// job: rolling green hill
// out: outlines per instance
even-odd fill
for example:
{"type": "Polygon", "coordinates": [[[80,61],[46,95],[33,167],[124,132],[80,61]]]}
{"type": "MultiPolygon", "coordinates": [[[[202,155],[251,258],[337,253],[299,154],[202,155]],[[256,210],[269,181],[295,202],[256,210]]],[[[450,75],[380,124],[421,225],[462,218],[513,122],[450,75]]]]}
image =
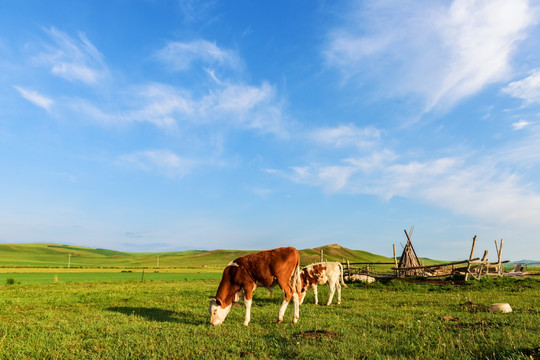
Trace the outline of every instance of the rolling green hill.
{"type": "MultiPolygon", "coordinates": [[[[30,244],[0,244],[0,266],[7,267],[67,267],[69,261],[71,267],[116,267],[120,268],[141,267],[156,267],[159,255],[159,267],[223,267],[231,261],[254,251],[230,250],[214,250],[210,251],[196,250],[156,253],[134,253],[67,245],[40,243],[30,244]]],[[[323,249],[325,261],[339,261],[348,260],[352,262],[389,262],[393,259],[359,250],[352,250],[334,244],[315,248],[299,250],[302,265],[320,261],[320,250],[323,249]]]]}

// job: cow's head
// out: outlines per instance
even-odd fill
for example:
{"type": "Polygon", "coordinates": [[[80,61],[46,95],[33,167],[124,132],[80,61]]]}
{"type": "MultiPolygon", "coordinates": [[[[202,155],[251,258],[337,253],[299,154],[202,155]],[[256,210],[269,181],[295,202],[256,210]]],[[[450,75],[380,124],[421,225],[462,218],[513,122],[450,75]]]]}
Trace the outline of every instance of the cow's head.
{"type": "Polygon", "coordinates": [[[209,312],[211,317],[210,320],[211,325],[216,326],[221,325],[227,316],[232,306],[232,303],[223,308],[222,303],[219,299],[215,298],[209,301],[209,312]]]}

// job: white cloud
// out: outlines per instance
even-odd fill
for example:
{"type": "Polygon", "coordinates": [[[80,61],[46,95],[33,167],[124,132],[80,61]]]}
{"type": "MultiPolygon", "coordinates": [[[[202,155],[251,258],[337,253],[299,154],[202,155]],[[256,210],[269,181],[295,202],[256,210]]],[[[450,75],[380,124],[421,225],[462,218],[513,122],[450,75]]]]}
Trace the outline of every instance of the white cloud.
{"type": "Polygon", "coordinates": [[[357,79],[365,83],[367,79],[375,77],[383,85],[381,90],[384,96],[418,95],[424,102],[424,113],[436,108],[447,108],[464,98],[473,95],[488,85],[506,79],[510,71],[510,61],[517,44],[527,36],[526,32],[535,22],[535,14],[526,0],[456,0],[448,7],[445,2],[426,1],[422,2],[394,1],[361,3],[359,10],[352,11],[345,25],[331,32],[325,55],[329,65],[339,68],[346,79],[357,79]]]}
{"type": "Polygon", "coordinates": [[[513,123],[512,126],[514,129],[515,130],[520,130],[532,124],[529,122],[524,120],[520,120],[520,121],[513,123]]]}
{"type": "Polygon", "coordinates": [[[54,101],[46,96],[42,95],[35,91],[26,89],[18,86],[13,86],[21,95],[21,96],[35,105],[49,111],[54,103],[54,101]]]}
{"type": "Polygon", "coordinates": [[[502,89],[502,92],[506,93],[513,97],[522,99],[528,104],[540,103],[540,69],[535,69],[531,74],[531,75],[521,80],[512,82],[502,89]]]}
{"type": "Polygon", "coordinates": [[[256,130],[266,133],[272,133],[282,137],[287,135],[282,106],[276,99],[275,89],[267,83],[263,83],[260,87],[241,84],[225,84],[214,87],[207,95],[196,98],[191,91],[160,83],[152,83],[142,86],[134,87],[126,92],[120,100],[110,106],[119,108],[118,111],[102,109],[88,101],[73,99],[69,101],[69,105],[74,111],[85,114],[96,121],[105,124],[123,124],[141,122],[151,123],[158,127],[169,130],[177,128],[179,124],[187,124],[197,126],[226,126],[235,128],[256,130]]]}
{"type": "Polygon", "coordinates": [[[354,124],[342,125],[330,128],[322,128],[314,130],[307,136],[317,143],[339,148],[344,147],[354,147],[363,148],[368,147],[377,142],[380,137],[380,130],[372,127],[360,128],[356,127],[354,124]]]}
{"type": "Polygon", "coordinates": [[[182,177],[189,173],[197,164],[197,161],[190,159],[183,158],[168,150],[148,150],[122,155],[117,158],[117,164],[130,167],[147,172],[162,174],[173,177],[182,177]]]}
{"type": "Polygon", "coordinates": [[[216,44],[205,40],[202,39],[189,42],[170,42],[163,48],[156,52],[155,56],[161,61],[169,66],[173,71],[185,71],[191,68],[195,62],[200,62],[206,65],[216,65],[231,68],[237,68],[240,64],[239,58],[234,51],[220,48],[216,44]]]}
{"type": "Polygon", "coordinates": [[[37,61],[41,62],[50,67],[51,73],[71,81],[80,81],[89,84],[94,84],[106,74],[106,67],[104,64],[102,55],[86,37],[84,33],[78,33],[78,39],[74,39],[62,32],[54,28],[45,30],[55,44],[46,45],[46,52],[37,57],[37,61]]]}
{"type": "Polygon", "coordinates": [[[339,165],[321,165],[313,164],[306,166],[291,167],[289,171],[273,170],[273,174],[287,178],[295,182],[317,186],[331,193],[364,194],[375,195],[387,200],[397,197],[402,197],[419,200],[434,206],[450,210],[454,213],[483,221],[487,224],[504,224],[510,226],[537,227],[540,214],[540,195],[515,174],[501,171],[493,161],[493,157],[474,164],[468,164],[465,159],[455,157],[441,158],[433,160],[402,162],[391,151],[383,151],[364,158],[345,159],[339,165]]]}

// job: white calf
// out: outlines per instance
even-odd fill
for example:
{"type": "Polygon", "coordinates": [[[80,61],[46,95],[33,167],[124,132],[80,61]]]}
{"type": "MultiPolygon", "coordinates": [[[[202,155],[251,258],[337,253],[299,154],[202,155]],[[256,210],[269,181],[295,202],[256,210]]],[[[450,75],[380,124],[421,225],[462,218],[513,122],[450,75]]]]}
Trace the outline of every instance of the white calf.
{"type": "Polygon", "coordinates": [[[309,265],[303,268],[300,273],[301,285],[301,291],[299,295],[300,299],[300,304],[302,304],[309,287],[313,288],[315,300],[315,304],[318,304],[318,299],[317,286],[328,283],[330,291],[329,297],[327,305],[331,304],[336,288],[338,293],[338,304],[341,304],[341,283],[346,289],[347,287],[343,280],[343,268],[340,262],[322,262],[309,265]]]}

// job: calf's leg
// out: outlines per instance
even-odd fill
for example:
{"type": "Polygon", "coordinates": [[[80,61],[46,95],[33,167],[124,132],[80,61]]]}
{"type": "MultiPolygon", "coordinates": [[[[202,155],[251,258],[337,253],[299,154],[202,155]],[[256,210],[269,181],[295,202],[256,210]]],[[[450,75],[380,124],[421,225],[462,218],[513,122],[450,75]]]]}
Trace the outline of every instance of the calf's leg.
{"type": "Polygon", "coordinates": [[[335,284],[331,283],[329,283],[329,290],[330,288],[329,298],[327,304],[327,306],[331,304],[335,291],[335,284]]]}
{"type": "Polygon", "coordinates": [[[318,296],[317,285],[313,285],[312,287],[314,292],[315,305],[318,305],[318,296]]]}
{"type": "Polygon", "coordinates": [[[292,297],[293,299],[294,309],[293,324],[296,323],[299,319],[299,297],[297,293],[295,292],[292,297]]]}

